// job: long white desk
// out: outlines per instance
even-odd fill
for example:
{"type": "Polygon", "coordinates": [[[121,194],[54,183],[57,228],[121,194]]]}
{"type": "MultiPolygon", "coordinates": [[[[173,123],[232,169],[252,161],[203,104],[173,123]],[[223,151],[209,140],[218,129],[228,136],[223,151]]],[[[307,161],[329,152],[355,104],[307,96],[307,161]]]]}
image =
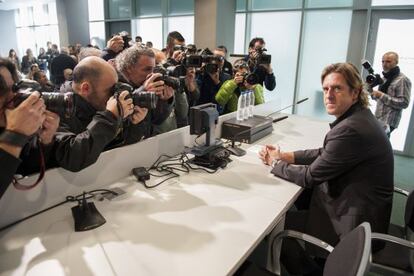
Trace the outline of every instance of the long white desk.
{"type": "MultiPolygon", "coordinates": [[[[30,206],[39,207],[52,205],[50,199],[46,204],[37,202],[47,197],[43,195],[45,190],[54,195],[56,204],[58,197],[51,180],[67,181],[65,189],[60,188],[60,201],[68,194],[78,194],[80,190],[90,190],[97,187],[120,187],[128,192],[112,201],[95,202],[98,209],[108,222],[102,226],[88,232],[75,232],[70,208],[76,204],[69,203],[56,208],[4,231],[0,233],[0,275],[225,275],[234,272],[266,234],[279,222],[301,190],[298,186],[272,176],[269,168],[260,163],[257,157],[258,145],[245,145],[248,154],[240,158],[232,157],[233,161],[223,170],[211,175],[204,172],[192,172],[171,180],[152,190],[147,190],[132,177],[128,175],[131,168],[140,165],[149,165],[157,156],[147,159],[145,164],[130,160],[126,169],[116,162],[120,158],[131,158],[137,154],[150,154],[149,145],[157,148],[153,152],[162,153],[173,144],[178,149],[192,139],[183,134],[186,128],[159,136],[152,140],[105,153],[95,165],[77,175],[58,169],[52,170],[47,177],[43,187],[32,196],[25,194],[30,206]],[[123,171],[123,177],[119,171],[113,176],[108,173],[109,169],[123,171]],[[70,184],[74,179],[78,180],[76,185],[70,184]],[[117,180],[105,181],[116,176],[117,180]],[[111,162],[118,164],[111,168],[111,162]]],[[[328,127],[327,123],[290,115],[288,119],[274,125],[275,129],[272,135],[261,140],[256,144],[277,143],[285,150],[320,147],[328,127]]],[[[1,220],[3,225],[13,220],[13,211],[20,216],[31,212],[15,206],[27,202],[13,202],[12,207],[4,208],[7,201],[0,201],[0,209],[6,218],[1,220]]],[[[6,195],[23,200],[22,195],[8,189],[6,195]]]]}

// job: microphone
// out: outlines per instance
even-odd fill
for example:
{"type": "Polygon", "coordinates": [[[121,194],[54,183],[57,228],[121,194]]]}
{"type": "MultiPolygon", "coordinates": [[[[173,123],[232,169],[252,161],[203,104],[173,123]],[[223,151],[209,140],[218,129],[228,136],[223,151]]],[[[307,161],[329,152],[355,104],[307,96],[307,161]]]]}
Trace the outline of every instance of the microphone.
{"type": "MultiPolygon", "coordinates": [[[[291,105],[285,107],[269,114],[264,117],[271,117],[272,119],[272,116],[271,116],[291,107],[298,105],[308,100],[309,98],[307,97],[303,99],[302,99],[291,105]]],[[[282,116],[281,118],[283,118],[282,116]]]]}

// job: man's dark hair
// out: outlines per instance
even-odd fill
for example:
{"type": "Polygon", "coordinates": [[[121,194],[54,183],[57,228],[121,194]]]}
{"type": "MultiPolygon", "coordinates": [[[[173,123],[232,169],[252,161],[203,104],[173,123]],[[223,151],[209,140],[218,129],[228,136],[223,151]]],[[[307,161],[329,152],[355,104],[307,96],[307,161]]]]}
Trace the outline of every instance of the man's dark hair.
{"type": "Polygon", "coordinates": [[[249,48],[254,48],[256,43],[256,42],[260,42],[260,44],[265,44],[265,42],[263,38],[259,37],[256,37],[252,39],[249,44],[249,48]]]}
{"type": "Polygon", "coordinates": [[[226,55],[228,51],[226,47],[227,46],[221,45],[219,45],[219,47],[218,45],[216,49],[219,50],[226,52],[225,53],[226,55]]]}
{"type": "MultiPolygon", "coordinates": [[[[14,64],[9,60],[8,59],[0,58],[0,68],[6,68],[10,73],[14,82],[16,83],[19,80],[16,68],[14,64]]],[[[9,90],[11,88],[7,85],[6,81],[2,75],[0,73],[0,96],[2,96],[6,94],[9,90]]]]}
{"type": "Polygon", "coordinates": [[[167,45],[170,45],[175,40],[179,41],[180,42],[185,42],[185,40],[183,36],[177,31],[173,31],[169,33],[167,37],[167,45]]]}
{"type": "Polygon", "coordinates": [[[135,42],[142,42],[142,37],[140,36],[136,36],[135,38],[135,42]]]}

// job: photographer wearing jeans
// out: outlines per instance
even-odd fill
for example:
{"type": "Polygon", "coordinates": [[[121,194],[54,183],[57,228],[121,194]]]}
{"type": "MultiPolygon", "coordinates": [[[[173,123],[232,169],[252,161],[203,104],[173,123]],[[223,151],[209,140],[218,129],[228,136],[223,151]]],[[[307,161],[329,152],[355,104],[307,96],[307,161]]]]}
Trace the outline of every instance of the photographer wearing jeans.
{"type": "Polygon", "coordinates": [[[38,92],[33,93],[18,106],[13,106],[13,101],[14,95],[12,87],[18,80],[16,68],[14,64],[8,60],[0,58],[0,165],[1,169],[0,180],[0,198],[4,194],[12,180],[14,174],[18,171],[23,174],[35,172],[24,170],[34,168],[39,162],[38,148],[27,147],[29,146],[31,136],[37,133],[38,137],[40,143],[47,147],[53,145],[55,132],[59,123],[59,117],[55,114],[46,110],[46,107],[38,92]]]}
{"type": "Polygon", "coordinates": [[[270,62],[265,61],[267,56],[269,59],[271,55],[266,55],[264,52],[266,51],[265,46],[265,41],[261,38],[256,37],[251,40],[249,44],[249,51],[248,56],[246,59],[249,65],[250,71],[258,76],[258,83],[265,87],[268,91],[273,91],[276,86],[276,82],[272,67],[270,62]]]}
{"type": "Polygon", "coordinates": [[[398,62],[399,58],[397,53],[393,52],[388,52],[383,55],[382,60],[383,74],[386,81],[379,86],[378,90],[373,90],[371,96],[377,103],[375,114],[376,118],[387,126],[389,126],[389,136],[392,131],[398,127],[402,114],[402,110],[408,107],[410,100],[411,86],[411,82],[404,74],[400,72],[400,68],[398,66],[398,62]]]}

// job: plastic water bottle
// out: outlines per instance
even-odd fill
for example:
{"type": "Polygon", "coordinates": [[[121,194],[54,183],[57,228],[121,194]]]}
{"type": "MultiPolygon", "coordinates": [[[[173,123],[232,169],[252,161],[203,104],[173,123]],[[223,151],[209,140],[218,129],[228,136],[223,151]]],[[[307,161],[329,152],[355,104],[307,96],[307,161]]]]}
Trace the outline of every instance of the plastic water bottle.
{"type": "Polygon", "coordinates": [[[249,117],[253,117],[253,109],[255,102],[255,98],[254,91],[252,90],[250,90],[249,96],[250,100],[249,99],[248,113],[249,117]]]}
{"type": "Polygon", "coordinates": [[[245,99],[246,97],[245,103],[244,114],[244,118],[246,121],[249,117],[250,100],[250,90],[246,90],[245,93],[245,99]]]}
{"type": "Polygon", "coordinates": [[[246,94],[243,92],[242,91],[238,99],[237,110],[237,112],[236,117],[238,121],[240,121],[244,120],[244,115],[246,100],[246,94]]]}

